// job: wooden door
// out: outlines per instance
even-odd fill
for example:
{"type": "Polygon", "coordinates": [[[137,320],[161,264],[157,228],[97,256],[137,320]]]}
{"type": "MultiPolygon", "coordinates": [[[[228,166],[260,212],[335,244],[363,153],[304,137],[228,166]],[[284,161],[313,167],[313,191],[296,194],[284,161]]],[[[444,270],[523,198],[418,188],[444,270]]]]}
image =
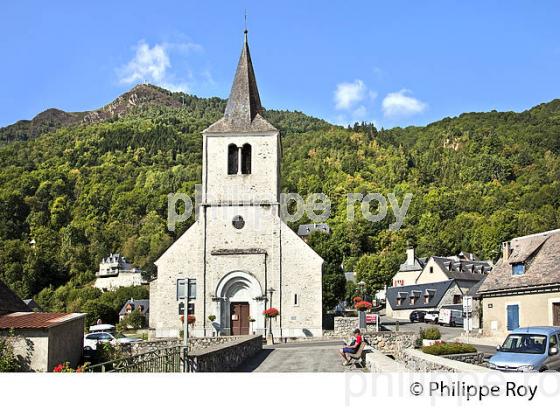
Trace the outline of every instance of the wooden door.
{"type": "Polygon", "coordinates": [[[553,326],[560,326],[560,303],[553,303],[552,307],[553,311],[553,326]]]}
{"type": "Polygon", "coordinates": [[[249,304],[246,302],[234,302],[230,304],[231,324],[231,329],[232,335],[249,335],[249,304]]]}

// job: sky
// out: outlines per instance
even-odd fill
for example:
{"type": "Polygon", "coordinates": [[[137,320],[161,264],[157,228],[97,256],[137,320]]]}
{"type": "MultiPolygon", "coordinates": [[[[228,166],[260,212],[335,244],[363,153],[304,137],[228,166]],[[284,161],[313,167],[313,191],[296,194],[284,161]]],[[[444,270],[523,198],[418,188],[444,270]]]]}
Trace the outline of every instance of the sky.
{"type": "Polygon", "coordinates": [[[146,82],[204,97],[228,95],[243,41],[244,15],[246,10],[250,48],[262,102],[266,108],[296,110],[339,124],[361,121],[373,122],[379,127],[422,125],[447,117],[475,111],[521,111],[560,96],[560,1],[441,0],[379,1],[221,1],[99,1],[94,2],[46,1],[3,2],[0,6],[0,127],[31,117],[52,106],[69,112],[98,109],[139,83],[146,82]]]}

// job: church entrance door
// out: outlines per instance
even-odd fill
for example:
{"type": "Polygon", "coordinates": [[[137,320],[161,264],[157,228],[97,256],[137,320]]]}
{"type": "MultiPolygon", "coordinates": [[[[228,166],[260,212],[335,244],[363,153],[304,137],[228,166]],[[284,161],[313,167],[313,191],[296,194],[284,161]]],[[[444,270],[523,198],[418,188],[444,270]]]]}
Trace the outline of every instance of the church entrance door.
{"type": "Polygon", "coordinates": [[[249,306],[248,302],[233,302],[230,304],[231,322],[231,326],[232,335],[249,335],[249,306]]]}

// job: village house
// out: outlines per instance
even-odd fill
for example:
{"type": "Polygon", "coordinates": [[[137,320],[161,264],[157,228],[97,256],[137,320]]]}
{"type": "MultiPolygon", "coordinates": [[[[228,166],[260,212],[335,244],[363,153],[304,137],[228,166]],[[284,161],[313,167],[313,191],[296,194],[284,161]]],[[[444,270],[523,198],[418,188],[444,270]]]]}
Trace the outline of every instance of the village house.
{"type": "Polygon", "coordinates": [[[145,317],[145,323],[147,327],[149,324],[149,299],[129,299],[123,306],[119,312],[119,322],[126,318],[126,316],[130,314],[135,311],[139,312],[143,316],[145,317]]]}
{"type": "Polygon", "coordinates": [[[549,325],[554,326],[560,326],[560,229],[516,238],[502,244],[502,257],[480,287],[477,293],[482,298],[483,330],[484,334],[491,336],[504,336],[511,330],[520,327],[549,325]]]}
{"type": "Polygon", "coordinates": [[[406,252],[406,259],[404,263],[400,265],[399,271],[395,275],[392,280],[392,287],[401,286],[406,286],[416,284],[418,277],[421,273],[426,263],[426,258],[420,258],[416,256],[414,246],[408,245],[406,252]]]}
{"type": "Polygon", "coordinates": [[[85,314],[75,313],[52,313],[32,312],[28,306],[0,280],[0,337],[10,337],[14,346],[14,352],[26,371],[51,371],[57,364],[67,362],[74,368],[78,365],[82,357],[85,314]]]}
{"type": "Polygon", "coordinates": [[[456,304],[458,300],[462,299],[463,293],[454,279],[444,281],[404,286],[391,287],[386,290],[386,316],[396,319],[408,320],[411,313],[415,310],[421,310],[425,311],[438,310],[443,306],[456,304]]]}
{"type": "Polygon", "coordinates": [[[171,245],[156,262],[157,278],[150,283],[150,321],[156,337],[177,337],[182,328],[180,303],[177,299],[177,280],[189,278],[196,281],[196,297],[189,309],[196,319],[192,331],[193,336],[209,336],[217,329],[221,335],[267,334],[270,324],[276,337],[322,336],[322,258],[280,219],[280,173],[281,143],[279,131],[261,116],[262,108],[245,31],[245,39],[231,90],[223,117],[203,131],[202,195],[200,210],[197,219],[184,234],[171,245]],[[272,307],[280,312],[274,320],[266,321],[262,311],[272,307]],[[215,316],[215,320],[209,321],[208,316],[215,316]]]}
{"type": "Polygon", "coordinates": [[[400,319],[408,319],[410,314],[414,310],[438,310],[444,305],[460,305],[464,296],[481,282],[492,268],[491,262],[485,261],[480,261],[471,253],[461,252],[457,255],[447,257],[433,256],[427,259],[416,257],[414,247],[407,247],[407,258],[393,278],[393,286],[387,289],[386,295],[387,311],[387,316],[400,319]]]}
{"type": "Polygon", "coordinates": [[[111,254],[107,257],[103,258],[99,266],[99,270],[96,275],[95,287],[104,291],[114,290],[120,287],[139,286],[143,284],[147,284],[147,281],[143,278],[141,270],[133,266],[122,256],[119,253],[111,254]]]}

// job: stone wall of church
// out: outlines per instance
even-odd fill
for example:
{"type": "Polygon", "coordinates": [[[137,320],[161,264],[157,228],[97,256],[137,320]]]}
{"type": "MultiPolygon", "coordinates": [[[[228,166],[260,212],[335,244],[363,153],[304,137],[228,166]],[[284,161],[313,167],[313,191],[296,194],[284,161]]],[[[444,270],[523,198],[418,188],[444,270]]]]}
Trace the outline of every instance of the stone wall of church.
{"type": "Polygon", "coordinates": [[[318,337],[322,335],[322,266],[323,262],[322,258],[289,228],[286,224],[282,223],[282,298],[283,302],[281,311],[282,319],[283,337],[306,336],[318,337]],[[295,300],[296,293],[298,299],[296,305],[295,300]]]}
{"type": "MultiPolygon", "coordinates": [[[[164,253],[156,263],[158,272],[158,278],[150,283],[150,326],[156,329],[156,337],[178,337],[182,326],[178,310],[178,303],[176,299],[176,279],[189,277],[197,279],[197,284],[203,284],[203,261],[201,224],[196,222],[164,253]]],[[[202,312],[202,298],[198,298],[195,302],[195,315],[198,321],[202,320],[202,316],[197,315],[196,312],[202,312]]]]}

